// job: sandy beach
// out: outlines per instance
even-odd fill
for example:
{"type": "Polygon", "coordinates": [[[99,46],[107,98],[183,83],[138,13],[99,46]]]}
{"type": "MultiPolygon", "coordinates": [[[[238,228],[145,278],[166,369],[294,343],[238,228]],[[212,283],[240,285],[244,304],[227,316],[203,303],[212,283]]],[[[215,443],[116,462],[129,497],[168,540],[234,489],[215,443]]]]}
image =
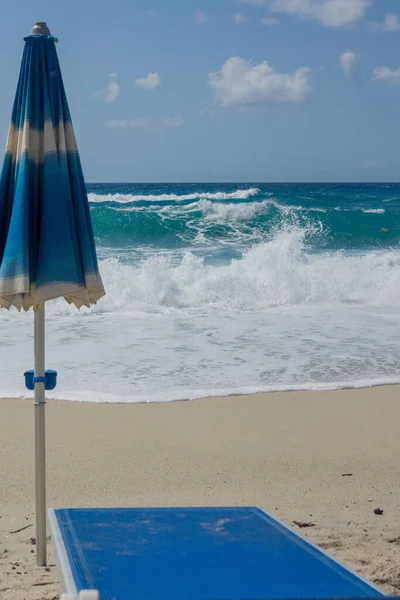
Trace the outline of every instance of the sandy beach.
{"type": "MultiPolygon", "coordinates": [[[[259,505],[291,526],[295,520],[311,522],[316,526],[302,531],[328,552],[390,593],[400,593],[400,525],[399,480],[400,448],[399,424],[400,419],[399,386],[355,390],[277,393],[160,404],[97,404],[49,401],[47,407],[48,507],[104,506],[259,505]],[[373,513],[376,507],[385,511],[381,517],[373,513]]],[[[0,405],[0,597],[21,600],[54,599],[60,591],[50,547],[49,568],[45,570],[35,567],[33,514],[33,408],[31,400],[3,400],[0,405]]]]}

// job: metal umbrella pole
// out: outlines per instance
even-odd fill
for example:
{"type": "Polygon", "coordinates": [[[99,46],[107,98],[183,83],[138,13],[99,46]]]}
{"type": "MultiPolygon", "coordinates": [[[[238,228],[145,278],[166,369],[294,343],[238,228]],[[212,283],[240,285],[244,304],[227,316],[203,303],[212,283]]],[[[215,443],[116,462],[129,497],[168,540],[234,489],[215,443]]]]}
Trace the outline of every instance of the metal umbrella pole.
{"type": "Polygon", "coordinates": [[[38,566],[45,566],[47,562],[46,537],[46,453],[45,430],[45,315],[45,311],[43,302],[34,314],[34,399],[35,433],[35,483],[36,505],[36,560],[38,566]]]}

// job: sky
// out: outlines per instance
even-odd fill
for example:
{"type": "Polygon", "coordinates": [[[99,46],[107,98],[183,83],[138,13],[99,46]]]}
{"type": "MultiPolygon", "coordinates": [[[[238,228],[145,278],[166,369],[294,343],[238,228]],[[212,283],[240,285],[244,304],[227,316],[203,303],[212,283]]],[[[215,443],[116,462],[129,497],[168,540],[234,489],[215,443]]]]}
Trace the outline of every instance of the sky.
{"type": "Polygon", "coordinates": [[[15,2],[0,0],[3,22],[0,44],[0,134],[5,144],[24,42],[34,21],[45,20],[59,41],[57,49],[87,182],[161,182],[364,181],[400,181],[400,0],[67,0],[19,0],[15,2]]]}

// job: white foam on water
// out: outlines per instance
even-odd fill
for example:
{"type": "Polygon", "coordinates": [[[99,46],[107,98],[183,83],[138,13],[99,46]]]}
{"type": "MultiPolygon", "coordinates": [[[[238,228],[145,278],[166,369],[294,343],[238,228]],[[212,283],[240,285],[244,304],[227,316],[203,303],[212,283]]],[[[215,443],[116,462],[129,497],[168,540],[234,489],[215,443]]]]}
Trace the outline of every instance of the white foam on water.
{"type": "Polygon", "coordinates": [[[194,208],[201,211],[205,219],[218,223],[228,223],[242,221],[248,221],[261,214],[267,214],[269,211],[272,205],[271,201],[265,200],[261,202],[254,202],[238,204],[228,203],[218,204],[209,200],[203,199],[198,202],[194,208]]]}
{"type": "Polygon", "coordinates": [[[347,208],[335,207],[334,210],[338,212],[352,212],[357,210],[362,212],[366,214],[385,214],[385,209],[372,209],[356,208],[358,207],[352,208],[347,208]]]}
{"type": "Polygon", "coordinates": [[[271,199],[270,202],[274,207],[280,211],[285,215],[295,212],[313,212],[326,213],[327,209],[316,207],[305,207],[301,205],[289,205],[283,204],[275,200],[271,199]]]}
{"type": "Polygon", "coordinates": [[[271,208],[272,202],[268,200],[242,203],[216,203],[204,198],[183,206],[177,204],[157,206],[152,205],[126,206],[110,207],[117,212],[135,212],[152,213],[156,212],[162,217],[182,217],[189,216],[193,213],[201,213],[202,217],[221,223],[250,220],[259,214],[267,214],[271,208]]]}
{"type": "MultiPolygon", "coordinates": [[[[163,401],[266,390],[297,389],[323,389],[399,382],[400,344],[400,250],[349,254],[343,252],[315,254],[307,252],[307,236],[315,234],[309,230],[294,227],[277,231],[270,241],[256,245],[230,264],[210,265],[192,253],[152,255],[136,264],[124,264],[115,257],[102,260],[100,266],[108,294],[94,308],[78,311],[62,300],[47,303],[47,365],[61,372],[59,385],[52,397],[94,401],[163,401]]],[[[0,396],[25,394],[21,373],[33,364],[33,315],[1,310],[0,315],[0,396]]]]}
{"type": "MultiPolygon", "coordinates": [[[[262,313],[216,315],[147,316],[131,314],[65,316],[47,317],[47,366],[59,371],[59,385],[49,397],[94,402],[155,402],[223,395],[297,389],[328,389],[364,386],[400,382],[400,377],[396,375],[400,358],[399,326],[400,316],[397,308],[387,309],[349,307],[342,309],[309,307],[300,309],[275,309],[262,313]]],[[[27,319],[22,316],[17,322],[2,325],[2,351],[7,353],[0,363],[0,396],[21,396],[25,394],[22,373],[31,366],[33,353],[32,314],[27,319]]]]}
{"type": "Polygon", "coordinates": [[[201,191],[189,194],[161,194],[157,195],[145,194],[101,194],[89,193],[88,198],[90,202],[95,203],[112,202],[122,204],[140,201],[157,202],[175,202],[191,200],[195,200],[200,198],[212,200],[247,199],[255,196],[261,191],[257,188],[248,188],[250,189],[238,190],[230,193],[224,192],[217,192],[213,193],[201,191]]]}
{"type": "MultiPolygon", "coordinates": [[[[216,202],[211,200],[209,196],[200,198],[195,194],[192,198],[180,196],[179,199],[187,199],[194,200],[193,203],[182,206],[178,204],[174,204],[155,208],[153,204],[135,206],[127,205],[116,206],[110,208],[118,212],[143,212],[145,213],[157,211],[160,215],[173,216],[183,216],[190,213],[200,211],[205,218],[210,220],[214,220],[219,223],[251,220],[259,215],[267,214],[273,207],[283,214],[284,216],[301,212],[308,212],[327,213],[326,209],[282,204],[272,199],[266,199],[259,201],[242,203],[216,202]]],[[[238,198],[236,194],[225,194],[218,200],[239,199],[246,199],[251,198],[253,194],[249,196],[246,194],[253,191],[257,192],[259,190],[247,190],[245,194],[242,198],[238,198]]],[[[151,198],[146,195],[146,199],[151,198]]]]}
{"type": "MultiPolygon", "coordinates": [[[[356,304],[362,306],[388,306],[400,304],[400,250],[349,254],[342,252],[313,254],[306,251],[306,238],[310,230],[294,227],[282,230],[268,242],[256,245],[244,253],[240,260],[234,260],[229,264],[217,266],[206,264],[202,258],[190,252],[185,252],[178,261],[176,254],[155,254],[135,265],[121,263],[115,257],[101,261],[101,269],[106,284],[107,296],[89,311],[82,309],[88,313],[138,312],[153,314],[186,313],[196,311],[208,314],[229,311],[242,311],[265,310],[276,306],[339,305],[356,304]]],[[[76,309],[59,299],[49,307],[50,314],[76,314],[76,309]]]]}

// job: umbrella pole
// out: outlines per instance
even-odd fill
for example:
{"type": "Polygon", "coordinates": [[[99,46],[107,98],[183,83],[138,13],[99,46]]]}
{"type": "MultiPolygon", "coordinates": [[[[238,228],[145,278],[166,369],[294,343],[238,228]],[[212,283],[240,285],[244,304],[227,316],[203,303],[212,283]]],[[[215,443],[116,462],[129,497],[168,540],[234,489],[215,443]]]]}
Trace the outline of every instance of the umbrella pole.
{"type": "Polygon", "coordinates": [[[34,312],[34,372],[35,378],[44,378],[39,382],[35,379],[34,396],[35,430],[35,476],[36,498],[36,557],[38,566],[45,566],[47,562],[46,541],[46,466],[45,443],[45,386],[44,382],[45,370],[45,315],[44,303],[34,312]]]}

